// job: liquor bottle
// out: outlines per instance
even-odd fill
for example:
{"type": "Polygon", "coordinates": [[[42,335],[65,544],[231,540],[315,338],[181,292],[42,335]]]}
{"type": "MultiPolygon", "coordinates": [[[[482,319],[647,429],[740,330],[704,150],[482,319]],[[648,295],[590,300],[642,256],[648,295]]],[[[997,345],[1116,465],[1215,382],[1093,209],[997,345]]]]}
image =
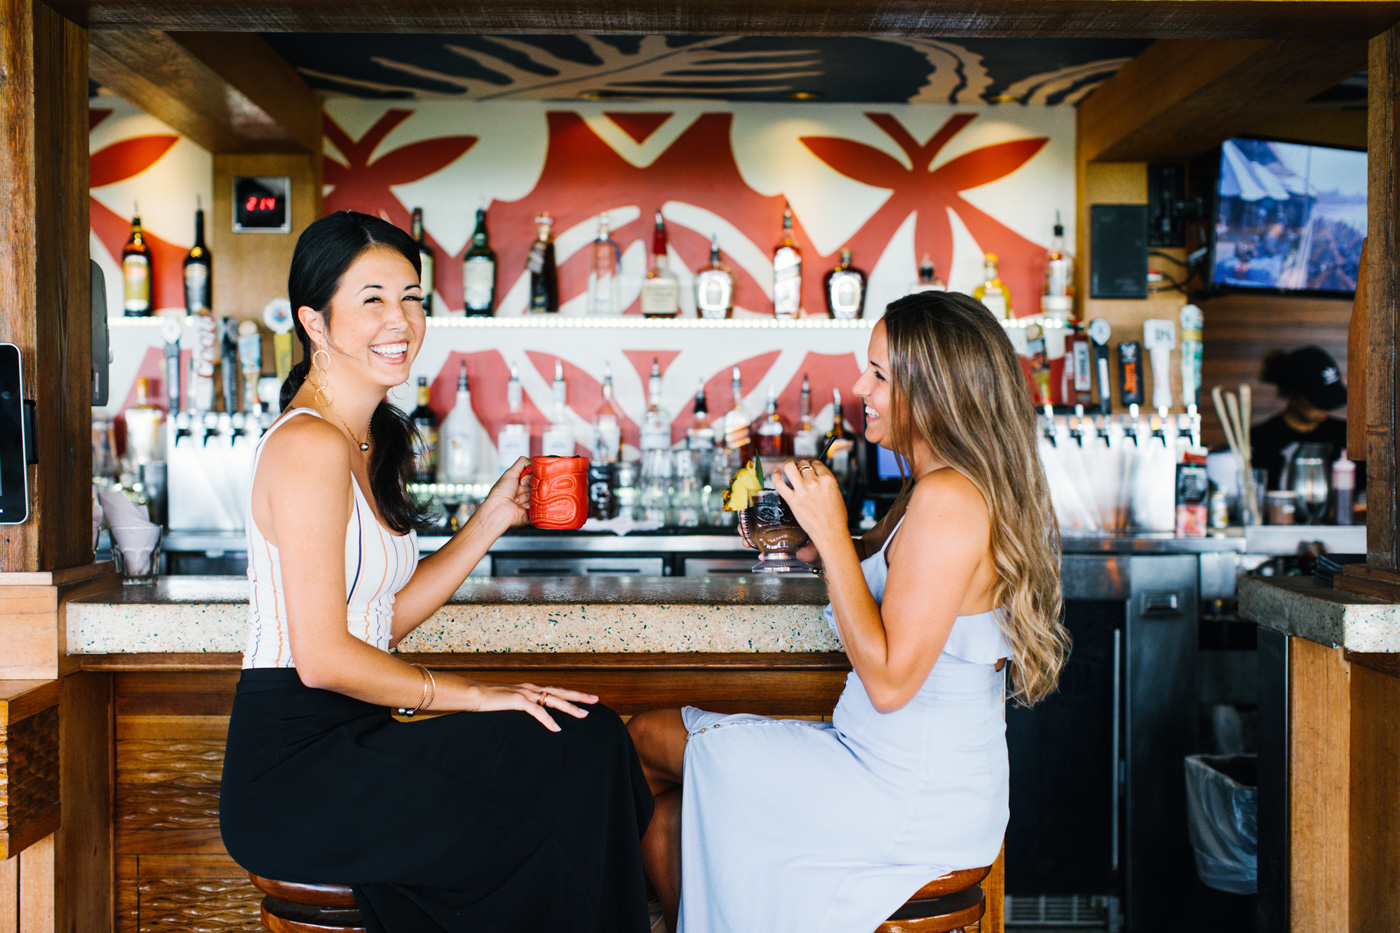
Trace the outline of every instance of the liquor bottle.
{"type": "Polygon", "coordinates": [[[930,291],[947,291],[947,284],[937,275],[936,266],[926,252],[918,265],[918,278],[910,287],[908,293],[913,294],[930,291]]]}
{"type": "Polygon", "coordinates": [[[567,398],[567,386],[564,378],[562,361],[556,360],[554,378],[552,385],[552,406],[550,421],[543,434],[541,452],[543,456],[573,456],[575,452],[575,440],[573,430],[568,417],[567,398]]]}
{"type": "Polygon", "coordinates": [[[839,389],[833,389],[833,419],[831,432],[833,440],[826,454],[826,463],[836,477],[844,484],[851,477],[853,470],[854,441],[848,436],[844,420],[841,394],[839,389]]]}
{"type": "Polygon", "coordinates": [[[802,459],[814,459],[818,454],[820,433],[816,430],[813,420],[811,402],[811,389],[808,376],[804,372],[800,398],[800,418],[798,430],[794,433],[792,443],[792,457],[802,459]]]}
{"type": "Polygon", "coordinates": [[[465,314],[469,316],[490,316],[494,314],[496,285],[496,255],[490,247],[486,224],[486,210],[478,207],[471,246],[464,257],[464,300],[465,314]]]}
{"type": "Polygon", "coordinates": [[[776,386],[770,383],[764,412],[756,421],[752,430],[754,436],[756,453],[761,457],[772,460],[787,457],[790,452],[790,433],[787,422],[778,410],[776,386]]]}
{"type": "Polygon", "coordinates": [[[587,287],[587,314],[602,316],[616,316],[622,313],[618,272],[620,261],[620,250],[617,243],[610,237],[608,216],[605,211],[600,217],[597,238],[593,241],[587,287]]]}
{"type": "Polygon", "coordinates": [[[610,364],[605,363],[602,387],[602,401],[594,417],[593,459],[603,463],[618,463],[621,459],[621,418],[613,399],[613,388],[610,364]]]}
{"type": "Polygon", "coordinates": [[[733,402],[731,408],[723,417],[721,423],[722,445],[726,450],[737,453],[741,459],[748,456],[751,445],[751,435],[750,428],[753,418],[749,411],[744,407],[740,370],[736,365],[732,370],[731,387],[733,402]]]}
{"type": "Polygon", "coordinates": [[[411,234],[417,245],[421,268],[420,279],[423,312],[428,316],[433,315],[434,289],[434,255],[425,238],[422,207],[414,207],[412,217],[411,234]]]}
{"type": "Polygon", "coordinates": [[[1064,230],[1057,210],[1051,246],[1045,261],[1045,283],[1041,301],[1041,310],[1043,314],[1061,317],[1069,315],[1073,307],[1073,265],[1071,256],[1065,251],[1064,230]]]}
{"type": "Polygon", "coordinates": [[[195,240],[183,263],[183,275],[185,306],[188,314],[198,314],[212,309],[212,256],[205,244],[204,233],[204,214],[200,197],[196,197],[197,206],[195,214],[195,240]]]}
{"type": "Polygon", "coordinates": [[[999,320],[1013,320],[1010,291],[998,277],[998,260],[996,254],[986,253],[984,259],[984,282],[976,287],[973,293],[973,298],[979,301],[999,320]]]}
{"type": "Polygon", "coordinates": [[[463,360],[459,365],[456,395],[453,407],[439,427],[439,476],[441,481],[447,483],[467,483],[474,480],[477,470],[478,428],[471,401],[467,365],[463,360]]]}
{"type": "Polygon", "coordinates": [[[410,413],[410,419],[416,430],[414,441],[414,455],[411,475],[414,483],[431,483],[435,481],[437,469],[439,434],[439,422],[429,405],[430,388],[427,377],[419,376],[417,386],[417,407],[410,413]]]}
{"type": "Polygon", "coordinates": [[[546,211],[535,217],[537,236],[531,245],[527,259],[527,267],[530,277],[528,313],[556,313],[559,307],[557,270],[554,242],[552,236],[552,218],[546,211]]]}
{"type": "Polygon", "coordinates": [[[668,267],[667,238],[662,212],[658,209],[655,213],[655,225],[652,248],[652,263],[645,279],[642,283],[640,300],[643,316],[650,318],[676,318],[679,313],[679,283],[677,277],[668,267]]]}
{"type": "Polygon", "coordinates": [[[124,284],[124,316],[149,316],[152,310],[151,265],[151,253],[149,245],[145,242],[139,214],[139,207],[134,204],[130,236],[122,251],[121,261],[124,284]]]}
{"type": "Polygon", "coordinates": [[[694,403],[693,420],[687,431],[687,441],[686,446],[690,449],[704,452],[713,450],[715,443],[715,433],[710,422],[703,378],[698,380],[694,403]]]}
{"type": "Polygon", "coordinates": [[[517,365],[511,364],[507,391],[509,413],[498,434],[497,442],[498,470],[505,471],[520,457],[530,458],[530,428],[523,409],[523,392],[518,376],[517,365]]]}
{"type": "Polygon", "coordinates": [[[1065,367],[1066,376],[1063,381],[1062,400],[1065,404],[1089,405],[1091,400],[1093,369],[1091,342],[1089,338],[1083,331],[1082,323],[1074,322],[1072,335],[1066,340],[1065,367]]]}
{"type": "Polygon", "coordinates": [[[135,404],[124,412],[126,427],[126,447],[127,457],[133,468],[148,463],[165,459],[163,437],[165,413],[153,405],[150,399],[149,383],[146,377],[137,377],[135,388],[135,404]]]}
{"type": "Polygon", "coordinates": [[[792,238],[793,215],[790,206],[785,203],[783,219],[783,239],[774,250],[773,259],[774,279],[773,292],[774,316],[781,319],[791,319],[799,316],[801,307],[801,252],[792,238]]]}
{"type": "Polygon", "coordinates": [[[731,317],[733,309],[734,279],[729,269],[722,264],[717,235],[712,235],[712,240],[709,263],[707,267],[697,271],[695,278],[697,316],[708,319],[725,319],[731,317]]]}
{"type": "Polygon", "coordinates": [[[640,432],[640,447],[644,459],[647,452],[654,449],[669,449],[671,445],[671,418],[669,412],[661,406],[662,379],[658,360],[654,358],[648,385],[648,406],[644,414],[640,432]]]}
{"type": "Polygon", "coordinates": [[[866,281],[865,273],[851,265],[852,252],[848,249],[841,249],[839,264],[825,275],[824,291],[828,312],[832,318],[844,320],[858,319],[862,316],[865,297],[866,281]]]}

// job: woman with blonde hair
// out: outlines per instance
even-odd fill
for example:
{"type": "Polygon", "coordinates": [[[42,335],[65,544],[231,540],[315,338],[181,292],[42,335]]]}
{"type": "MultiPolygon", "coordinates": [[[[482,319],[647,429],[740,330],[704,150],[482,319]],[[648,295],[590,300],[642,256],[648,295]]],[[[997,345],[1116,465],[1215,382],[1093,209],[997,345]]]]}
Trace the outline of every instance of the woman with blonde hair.
{"type": "Polygon", "coordinates": [[[1004,719],[1005,667],[1010,666],[1013,699],[1030,705],[1054,690],[1069,645],[1061,614],[1058,529],[1037,451],[1035,413],[1016,354],[1001,326],[978,302],[956,293],[923,293],[893,302],[871,333],[867,366],[852,389],[865,402],[866,439],[901,455],[911,471],[896,506],[870,533],[853,540],[837,480],[821,462],[788,461],[773,475],[778,490],[812,540],[804,556],[820,560],[829,588],[827,619],[839,636],[853,669],[829,723],[712,713],[693,708],[644,712],[629,724],[657,803],[642,855],[672,927],[680,933],[866,932],[875,928],[923,884],[947,871],[991,865],[1000,847],[1008,818],[1008,769],[1004,719]]]}

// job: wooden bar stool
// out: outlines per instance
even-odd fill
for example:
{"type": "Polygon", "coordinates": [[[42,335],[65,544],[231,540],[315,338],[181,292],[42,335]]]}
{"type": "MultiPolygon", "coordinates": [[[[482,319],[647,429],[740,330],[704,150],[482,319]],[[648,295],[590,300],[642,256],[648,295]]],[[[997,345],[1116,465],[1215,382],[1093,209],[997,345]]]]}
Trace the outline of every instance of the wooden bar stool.
{"type": "Polygon", "coordinates": [[[272,933],[366,933],[351,890],[348,886],[329,884],[305,884],[280,881],[261,877],[250,872],[249,877],[255,887],[265,895],[261,903],[261,924],[272,933]]]}
{"type": "Polygon", "coordinates": [[[992,866],[952,872],[934,879],[920,889],[876,929],[874,933],[952,933],[965,930],[974,924],[979,933],[1003,933],[1001,901],[1004,886],[1002,858],[1000,854],[992,866]],[[990,907],[983,886],[984,879],[992,895],[990,907]],[[984,914],[990,922],[983,923],[984,914]]]}

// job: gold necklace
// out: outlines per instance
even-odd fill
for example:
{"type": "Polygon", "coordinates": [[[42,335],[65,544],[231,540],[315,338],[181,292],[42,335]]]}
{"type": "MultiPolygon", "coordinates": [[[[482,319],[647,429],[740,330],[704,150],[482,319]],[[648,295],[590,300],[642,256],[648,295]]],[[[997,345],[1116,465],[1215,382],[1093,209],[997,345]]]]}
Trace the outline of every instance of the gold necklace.
{"type": "Polygon", "coordinates": [[[358,437],[332,403],[322,398],[321,400],[341,422],[354,441],[362,452],[367,452],[370,446],[368,441],[360,441],[358,437]]]}

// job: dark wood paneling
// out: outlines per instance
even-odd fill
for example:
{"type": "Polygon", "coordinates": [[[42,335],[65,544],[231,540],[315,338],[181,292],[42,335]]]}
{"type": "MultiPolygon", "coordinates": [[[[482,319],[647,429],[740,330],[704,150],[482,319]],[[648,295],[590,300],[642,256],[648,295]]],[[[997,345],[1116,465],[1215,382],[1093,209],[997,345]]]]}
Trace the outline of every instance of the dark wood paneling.
{"type": "Polygon", "coordinates": [[[58,930],[87,931],[110,929],[113,906],[112,816],[113,760],[113,736],[111,678],[105,674],[79,673],[64,677],[61,682],[60,728],[62,825],[55,837],[57,863],[61,866],[55,896],[59,917],[58,930]]]}
{"type": "Polygon", "coordinates": [[[963,36],[1156,37],[1285,36],[1308,38],[1374,35],[1400,19],[1400,6],[1392,2],[1279,2],[1272,0],[1200,2],[1073,0],[934,0],[771,0],[765,3],[730,0],[684,3],[667,0],[511,0],[502,3],[489,0],[405,0],[391,5],[329,0],[255,0],[235,4],[209,0],[61,0],[54,5],[77,21],[94,28],[154,28],[180,30],[262,31],[378,31],[539,32],[543,33],[827,35],[892,34],[952,37],[963,36]]]}
{"type": "Polygon", "coordinates": [[[1091,161],[1130,162],[1178,160],[1196,156],[1265,117],[1282,114],[1363,69],[1367,60],[1365,38],[1333,41],[1312,37],[1304,39],[1172,39],[1158,41],[1138,55],[1079,105],[1079,146],[1084,158],[1091,161]]]}
{"type": "MultiPolygon", "coordinates": [[[[1254,295],[1234,293],[1199,302],[1204,315],[1202,367],[1202,414],[1203,442],[1208,445],[1223,445],[1226,439],[1210,399],[1210,388],[1217,385],[1235,392],[1243,382],[1251,385],[1255,424],[1282,411],[1285,404],[1274,387],[1259,380],[1263,357],[1272,349],[1287,351],[1311,344],[1322,347],[1338,361],[1345,381],[1348,372],[1347,341],[1351,310],[1350,300],[1295,296],[1254,295]]],[[[1335,413],[1344,418],[1345,408],[1335,413]]]]}
{"type": "Polygon", "coordinates": [[[26,394],[37,402],[38,467],[29,469],[32,514],[25,524],[0,526],[0,571],[32,571],[57,569],[91,563],[90,496],[90,309],[88,252],[89,222],[88,160],[74,155],[87,152],[87,33],[36,0],[9,0],[0,34],[0,200],[5,231],[0,238],[0,335],[19,346],[26,377],[26,394]]]}
{"type": "Polygon", "coordinates": [[[1368,196],[1367,361],[1368,481],[1367,564],[1390,569],[1397,569],[1397,520],[1400,516],[1397,500],[1396,415],[1397,263],[1397,226],[1400,222],[1400,190],[1396,183],[1396,100],[1400,68],[1400,36],[1394,28],[1371,40],[1368,74],[1369,145],[1368,150],[1368,196]]]}
{"type": "Polygon", "coordinates": [[[1400,916],[1400,674],[1393,670],[1388,674],[1354,664],[1351,669],[1350,766],[1350,891],[1350,930],[1362,931],[1386,929],[1400,916]]]}

